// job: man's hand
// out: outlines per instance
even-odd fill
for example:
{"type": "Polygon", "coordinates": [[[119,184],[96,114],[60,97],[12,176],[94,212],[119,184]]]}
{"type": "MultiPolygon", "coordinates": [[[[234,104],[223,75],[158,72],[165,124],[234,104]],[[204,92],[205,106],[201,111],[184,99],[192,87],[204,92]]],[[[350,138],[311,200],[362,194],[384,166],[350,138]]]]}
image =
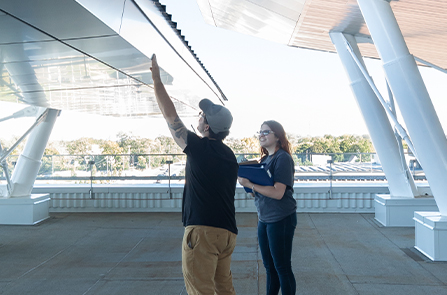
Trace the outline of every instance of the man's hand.
{"type": "Polygon", "coordinates": [[[187,130],[183,123],[179,117],[175,109],[174,105],[163,84],[160,77],[160,69],[155,54],[153,54],[152,58],[152,65],[151,69],[154,86],[154,90],[158,105],[167,123],[174,140],[183,150],[187,145],[187,130]]]}
{"type": "Polygon", "coordinates": [[[156,56],[154,53],[151,58],[152,64],[151,68],[150,69],[152,73],[152,78],[155,82],[156,78],[158,80],[162,79],[160,77],[160,71],[159,66],[157,61],[156,56]]]}

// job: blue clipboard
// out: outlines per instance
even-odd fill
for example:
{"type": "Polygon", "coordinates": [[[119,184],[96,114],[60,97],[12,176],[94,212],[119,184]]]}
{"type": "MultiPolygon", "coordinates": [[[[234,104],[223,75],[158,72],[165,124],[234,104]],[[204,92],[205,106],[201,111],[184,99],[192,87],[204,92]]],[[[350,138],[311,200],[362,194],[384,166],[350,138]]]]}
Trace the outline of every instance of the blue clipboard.
{"type": "MultiPolygon", "coordinates": [[[[240,166],[239,164],[238,176],[241,177],[249,179],[252,183],[261,185],[266,186],[273,186],[274,184],[273,180],[270,174],[267,170],[264,169],[264,164],[241,164],[240,166]]],[[[245,187],[244,188],[247,193],[251,193],[253,189],[245,187]]]]}

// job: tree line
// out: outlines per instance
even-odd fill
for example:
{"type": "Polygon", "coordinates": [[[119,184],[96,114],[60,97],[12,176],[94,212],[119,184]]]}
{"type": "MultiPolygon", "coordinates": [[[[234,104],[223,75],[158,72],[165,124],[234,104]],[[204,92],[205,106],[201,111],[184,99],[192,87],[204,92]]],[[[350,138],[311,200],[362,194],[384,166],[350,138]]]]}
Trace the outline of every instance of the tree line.
{"type": "MultiPolygon", "coordinates": [[[[170,136],[160,136],[153,139],[144,138],[123,132],[117,134],[117,140],[109,140],[89,138],[82,138],[70,141],[50,141],[45,150],[41,171],[45,173],[49,170],[60,169],[66,169],[69,165],[73,171],[78,170],[88,169],[88,163],[92,160],[89,155],[95,155],[95,170],[108,170],[109,166],[113,166],[117,173],[131,167],[138,169],[154,168],[163,165],[167,160],[180,161],[185,159],[180,148],[170,136]],[[71,159],[64,162],[57,157],[50,156],[71,155],[71,159]],[[154,154],[158,156],[148,156],[154,154]]],[[[333,161],[345,161],[350,156],[342,154],[373,153],[374,149],[369,136],[347,135],[338,136],[326,135],[322,137],[306,137],[290,135],[288,139],[291,143],[295,161],[299,164],[304,164],[311,161],[311,154],[333,154],[333,161]]],[[[229,138],[224,141],[236,154],[259,154],[260,148],[257,136],[242,138],[229,138]]],[[[13,155],[19,155],[23,149],[24,143],[23,141],[13,153],[13,155]]],[[[6,149],[13,143],[0,140],[2,147],[6,149]]],[[[370,159],[363,157],[365,161],[370,159]]],[[[251,155],[255,157],[260,155],[251,155]]]]}

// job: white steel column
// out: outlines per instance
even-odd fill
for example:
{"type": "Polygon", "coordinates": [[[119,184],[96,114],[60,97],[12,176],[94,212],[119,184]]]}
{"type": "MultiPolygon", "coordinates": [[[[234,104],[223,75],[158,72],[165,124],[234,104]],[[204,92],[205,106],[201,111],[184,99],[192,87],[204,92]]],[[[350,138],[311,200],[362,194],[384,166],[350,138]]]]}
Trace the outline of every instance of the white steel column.
{"type": "Polygon", "coordinates": [[[359,60],[363,63],[361,55],[354,37],[340,32],[331,32],[330,36],[350,80],[350,85],[363,116],[373,143],[374,147],[378,154],[385,174],[387,179],[391,196],[412,198],[418,194],[413,180],[409,172],[407,167],[402,165],[398,144],[386,113],[371,87],[347,49],[345,39],[349,42],[359,60]]]}
{"type": "Polygon", "coordinates": [[[425,173],[437,204],[442,216],[447,216],[447,162],[447,140],[413,56],[410,54],[389,3],[383,0],[358,0],[358,3],[382,61],[386,76],[392,91],[400,109],[416,151],[421,165],[425,173]]]}
{"type": "Polygon", "coordinates": [[[48,109],[48,113],[44,121],[31,132],[27,141],[23,152],[19,157],[11,179],[11,192],[10,197],[19,197],[30,196],[36,178],[41,165],[41,160],[46,146],[57,117],[60,111],[53,109],[48,109]]]}

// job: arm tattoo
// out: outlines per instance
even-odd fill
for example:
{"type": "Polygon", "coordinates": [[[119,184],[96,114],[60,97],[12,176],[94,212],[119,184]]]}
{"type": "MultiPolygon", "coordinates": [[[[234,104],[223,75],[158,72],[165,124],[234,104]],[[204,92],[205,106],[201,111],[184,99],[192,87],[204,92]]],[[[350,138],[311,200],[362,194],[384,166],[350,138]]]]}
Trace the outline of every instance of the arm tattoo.
{"type": "Polygon", "coordinates": [[[174,138],[177,142],[177,139],[183,139],[184,142],[187,143],[187,129],[179,117],[177,116],[174,120],[174,122],[172,123],[168,123],[168,127],[172,130],[171,132],[174,136],[174,138]]]}

